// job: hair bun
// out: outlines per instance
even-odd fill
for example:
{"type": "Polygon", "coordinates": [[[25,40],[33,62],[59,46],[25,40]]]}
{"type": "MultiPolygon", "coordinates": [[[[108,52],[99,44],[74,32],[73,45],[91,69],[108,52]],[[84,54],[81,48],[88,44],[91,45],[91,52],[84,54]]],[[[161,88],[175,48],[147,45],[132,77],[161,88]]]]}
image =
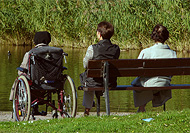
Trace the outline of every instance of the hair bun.
{"type": "Polygon", "coordinates": [[[164,43],[169,37],[169,32],[166,27],[163,26],[158,24],[158,25],[155,26],[153,30],[151,35],[151,39],[155,40],[155,42],[160,42],[164,43]]]}

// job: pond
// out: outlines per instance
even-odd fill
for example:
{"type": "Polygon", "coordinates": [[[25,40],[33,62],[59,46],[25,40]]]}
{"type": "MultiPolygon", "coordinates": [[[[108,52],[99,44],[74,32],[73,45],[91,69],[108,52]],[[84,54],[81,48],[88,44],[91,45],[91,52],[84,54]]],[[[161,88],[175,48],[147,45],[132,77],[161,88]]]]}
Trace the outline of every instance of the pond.
{"type": "MultiPolygon", "coordinates": [[[[26,51],[29,51],[33,46],[17,46],[1,45],[0,48],[0,104],[0,111],[12,111],[12,102],[9,101],[9,96],[12,85],[17,76],[17,72],[16,68],[21,65],[20,64],[26,51]],[[8,50],[11,51],[11,55],[9,57],[7,53],[8,50]]],[[[70,55],[67,58],[67,64],[63,64],[69,69],[64,72],[71,76],[75,83],[76,88],[80,85],[79,78],[79,74],[83,72],[84,70],[82,62],[84,56],[87,49],[76,49],[66,48],[62,47],[64,51],[70,55]]],[[[136,112],[137,108],[134,107],[133,98],[133,91],[110,91],[110,108],[111,112],[136,112]]],[[[190,88],[185,90],[172,90],[172,99],[166,103],[166,110],[181,110],[185,108],[190,108],[190,88]]],[[[121,51],[120,59],[136,59],[140,51],[136,50],[132,50],[128,51],[121,51]]],[[[185,83],[190,83],[189,76],[176,76],[172,78],[172,83],[178,83],[176,84],[185,83]]],[[[78,100],[78,112],[83,111],[84,107],[82,106],[83,92],[77,90],[78,100]]],[[[130,84],[135,77],[131,77],[129,78],[118,78],[118,85],[130,84]]],[[[147,105],[146,109],[150,111],[162,111],[164,107],[153,108],[150,101],[147,105]]],[[[105,98],[101,97],[101,111],[105,111],[105,104],[104,99],[105,98]]],[[[190,57],[190,54],[178,52],[177,55],[179,57],[190,57]]],[[[96,111],[96,108],[93,108],[92,111],[96,111]]]]}

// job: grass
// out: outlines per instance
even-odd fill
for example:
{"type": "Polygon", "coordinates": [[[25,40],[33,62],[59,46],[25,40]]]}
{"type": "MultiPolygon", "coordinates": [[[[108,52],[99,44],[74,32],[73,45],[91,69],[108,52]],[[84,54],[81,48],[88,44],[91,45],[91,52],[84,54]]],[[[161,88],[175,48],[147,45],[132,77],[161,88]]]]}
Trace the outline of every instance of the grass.
{"type": "Polygon", "coordinates": [[[190,109],[185,109],[181,111],[176,111],[154,112],[150,112],[134,114],[123,116],[104,116],[98,117],[94,116],[75,118],[55,119],[24,122],[0,122],[0,132],[80,132],[134,132],[186,132],[190,132],[190,109]],[[154,119],[149,122],[143,121],[143,119],[147,119],[145,118],[152,118],[154,119]]]}
{"type": "Polygon", "coordinates": [[[167,42],[173,49],[181,51],[185,49],[189,51],[190,34],[190,25],[189,21],[190,11],[189,13],[190,8],[189,4],[190,0],[151,0],[153,1],[145,0],[94,0],[71,0],[67,1],[49,0],[32,0],[28,1],[24,0],[5,0],[0,2],[0,43],[6,43],[18,45],[23,44],[31,44],[34,32],[42,30],[48,30],[52,35],[52,43],[55,45],[59,45],[69,47],[86,47],[96,42],[96,28],[98,23],[105,20],[111,22],[115,28],[115,34],[112,39],[113,42],[118,44],[122,49],[138,49],[147,47],[151,45],[150,34],[154,26],[159,23],[167,27],[170,33],[170,38],[167,42]]]}

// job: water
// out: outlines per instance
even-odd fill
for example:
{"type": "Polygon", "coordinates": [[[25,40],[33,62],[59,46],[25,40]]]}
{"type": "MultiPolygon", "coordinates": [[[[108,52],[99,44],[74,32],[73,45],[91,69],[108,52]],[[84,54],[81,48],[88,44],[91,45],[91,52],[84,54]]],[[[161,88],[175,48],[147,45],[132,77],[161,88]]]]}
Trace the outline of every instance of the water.
{"type": "MultiPolygon", "coordinates": [[[[11,111],[12,109],[12,102],[9,101],[9,94],[13,83],[17,76],[17,72],[16,68],[21,65],[20,64],[26,51],[28,51],[33,47],[29,46],[25,46],[27,47],[21,46],[11,46],[4,45],[0,46],[0,79],[0,111],[11,111]],[[7,53],[8,50],[11,51],[11,56],[8,56],[7,53]]],[[[67,64],[63,65],[68,68],[68,70],[64,72],[71,76],[75,83],[75,84],[77,88],[80,84],[79,79],[79,74],[83,72],[84,70],[82,62],[82,60],[85,54],[86,50],[87,49],[69,49],[63,48],[64,51],[70,55],[67,58],[67,64]]],[[[115,111],[124,112],[136,112],[137,108],[134,107],[133,100],[133,95],[132,91],[110,91],[110,106],[111,112],[117,112],[115,111]]],[[[186,90],[172,90],[172,94],[173,98],[166,103],[166,110],[181,110],[185,108],[190,108],[190,90],[188,89],[186,90]]],[[[121,54],[120,58],[123,59],[133,59],[137,58],[138,55],[140,51],[137,51],[134,50],[130,51],[122,51],[121,54]]],[[[172,78],[172,83],[190,83],[189,78],[189,76],[187,76],[177,77],[177,76],[172,78]]],[[[78,111],[82,111],[85,109],[82,105],[83,91],[78,91],[77,89],[78,101],[78,111]]],[[[119,85],[130,84],[134,77],[130,77],[128,78],[120,78],[118,79],[118,83],[119,85]]],[[[147,110],[158,111],[162,111],[163,107],[152,108],[151,103],[150,101],[147,106],[147,110]]],[[[104,98],[101,97],[101,111],[105,111],[105,105],[104,98]]],[[[177,53],[178,58],[179,57],[190,57],[189,53],[177,53]]],[[[94,107],[91,111],[96,111],[94,107]]]]}

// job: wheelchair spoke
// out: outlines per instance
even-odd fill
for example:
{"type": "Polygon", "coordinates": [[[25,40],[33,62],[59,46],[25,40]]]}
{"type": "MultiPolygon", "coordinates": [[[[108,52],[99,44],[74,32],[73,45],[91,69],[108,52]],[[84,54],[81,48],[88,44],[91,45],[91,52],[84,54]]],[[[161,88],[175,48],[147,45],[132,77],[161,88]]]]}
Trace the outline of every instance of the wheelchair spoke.
{"type": "Polygon", "coordinates": [[[63,100],[59,100],[63,102],[62,104],[62,108],[63,112],[61,113],[63,113],[63,117],[75,117],[76,115],[76,109],[77,105],[76,101],[77,103],[76,98],[76,91],[74,83],[71,78],[67,75],[65,75],[65,78],[63,88],[63,96],[61,96],[61,99],[63,100]]]}
{"type": "Polygon", "coordinates": [[[30,95],[28,95],[28,91],[30,91],[29,88],[27,80],[24,76],[21,76],[21,78],[18,78],[17,84],[15,88],[15,91],[13,103],[13,109],[15,116],[15,120],[18,121],[28,120],[29,119],[30,111],[30,104],[28,103],[30,100],[30,95]]]}

